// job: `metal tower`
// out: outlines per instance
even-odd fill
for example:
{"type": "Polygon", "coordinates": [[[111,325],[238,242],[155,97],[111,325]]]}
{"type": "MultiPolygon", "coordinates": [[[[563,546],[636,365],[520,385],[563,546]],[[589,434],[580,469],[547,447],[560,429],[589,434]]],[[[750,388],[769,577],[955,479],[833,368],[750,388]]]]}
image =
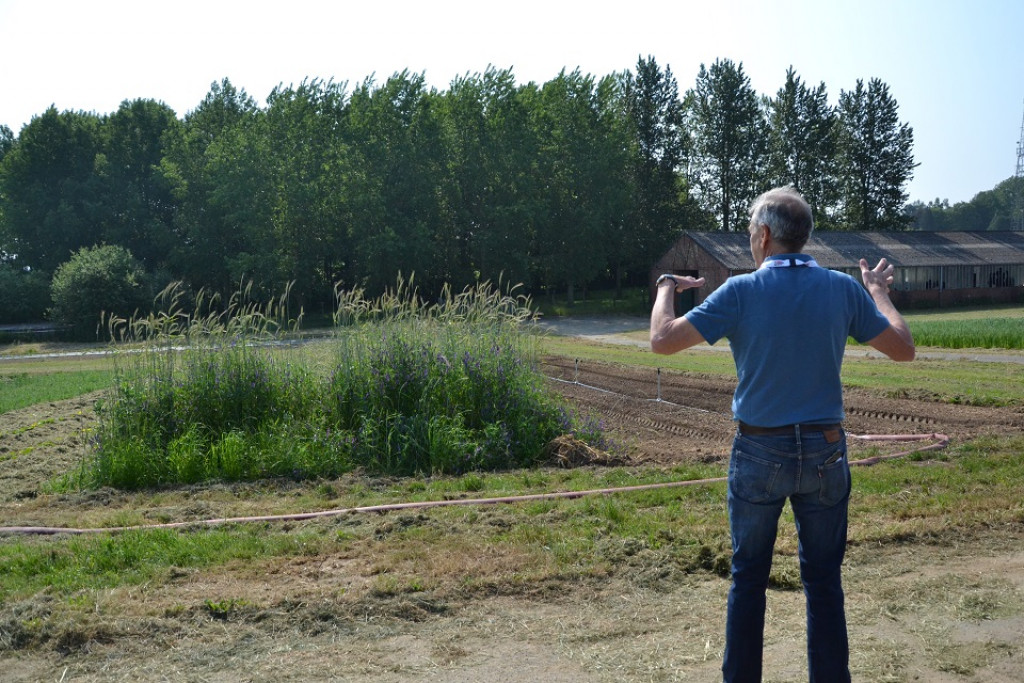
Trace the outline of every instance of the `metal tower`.
{"type": "Polygon", "coordinates": [[[1017,146],[1017,159],[1015,177],[1015,191],[1016,199],[1012,221],[1012,229],[1017,230],[1024,230],[1024,119],[1022,119],[1021,136],[1017,146]]]}

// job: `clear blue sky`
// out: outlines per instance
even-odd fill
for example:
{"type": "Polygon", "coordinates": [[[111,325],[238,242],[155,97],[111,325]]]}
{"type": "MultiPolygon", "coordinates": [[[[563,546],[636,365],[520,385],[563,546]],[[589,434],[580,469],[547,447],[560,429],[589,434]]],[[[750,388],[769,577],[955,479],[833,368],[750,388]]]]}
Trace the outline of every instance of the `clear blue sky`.
{"type": "Polygon", "coordinates": [[[431,86],[446,90],[453,77],[494,67],[511,68],[519,83],[550,81],[564,67],[599,76],[634,68],[639,56],[653,56],[660,66],[670,66],[683,92],[692,87],[700,66],[724,57],[742,64],[758,94],[773,96],[782,85],[789,65],[808,84],[825,83],[833,102],[860,79],[881,78],[900,105],[900,119],[914,128],[917,169],[909,187],[910,199],[964,201],[1014,175],[1024,109],[1024,3],[1020,0],[759,0],[722,0],[603,3],[590,1],[530,0],[508,3],[457,0],[356,2],[185,0],[173,2],[94,0],[0,0],[0,122],[18,134],[24,124],[53,104],[59,109],[111,113],[125,99],[150,98],[167,103],[181,118],[204,98],[212,82],[227,78],[261,102],[276,84],[296,84],[308,77],[355,84],[374,74],[380,82],[401,69],[424,74],[431,86]]]}

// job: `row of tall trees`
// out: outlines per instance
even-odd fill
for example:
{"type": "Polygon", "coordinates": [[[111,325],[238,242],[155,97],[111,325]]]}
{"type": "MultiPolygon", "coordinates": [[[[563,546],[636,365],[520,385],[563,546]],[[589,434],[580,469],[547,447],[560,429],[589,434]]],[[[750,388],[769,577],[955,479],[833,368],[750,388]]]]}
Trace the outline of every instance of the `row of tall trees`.
{"type": "Polygon", "coordinates": [[[822,229],[899,229],[907,224],[905,188],[914,167],[911,128],[898,120],[897,104],[882,81],[858,82],[831,107],[824,83],[810,88],[791,69],[774,97],[757,95],[741,65],[725,59],[701,68],[693,88],[682,94],[670,69],[647,57],[631,70],[601,78],[567,70],[545,83],[517,84],[511,70],[492,69],[456,79],[445,92],[428,87],[423,76],[403,71],[380,83],[370,78],[354,87],[318,79],[273,89],[263,107],[227,80],[213,84],[205,99],[182,119],[160,101],[131,99],[110,115],[48,109],[15,135],[0,126],[0,261],[19,272],[52,273],[75,252],[101,243],[125,248],[156,281],[184,280],[192,286],[228,292],[244,279],[273,290],[294,281],[293,292],[306,304],[329,303],[334,283],[378,292],[403,272],[430,292],[446,282],[458,287],[483,279],[523,282],[533,292],[566,292],[570,300],[593,283],[641,284],[650,265],[684,229],[744,230],[749,201],[773,185],[793,184],[809,198],[822,229]]]}

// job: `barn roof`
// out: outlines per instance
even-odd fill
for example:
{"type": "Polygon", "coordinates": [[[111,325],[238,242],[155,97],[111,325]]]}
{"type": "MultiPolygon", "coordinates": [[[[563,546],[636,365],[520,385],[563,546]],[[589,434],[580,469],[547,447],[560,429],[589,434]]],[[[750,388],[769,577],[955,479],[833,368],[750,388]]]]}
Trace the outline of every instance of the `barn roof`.
{"type": "MultiPolygon", "coordinates": [[[[1024,232],[823,232],[814,233],[803,251],[815,258],[821,266],[829,268],[855,268],[861,257],[873,263],[884,257],[895,266],[1004,265],[1024,265],[1024,232]]],[[[752,268],[749,235],[746,231],[737,233],[686,232],[687,236],[730,270],[748,270],[752,268]]]]}

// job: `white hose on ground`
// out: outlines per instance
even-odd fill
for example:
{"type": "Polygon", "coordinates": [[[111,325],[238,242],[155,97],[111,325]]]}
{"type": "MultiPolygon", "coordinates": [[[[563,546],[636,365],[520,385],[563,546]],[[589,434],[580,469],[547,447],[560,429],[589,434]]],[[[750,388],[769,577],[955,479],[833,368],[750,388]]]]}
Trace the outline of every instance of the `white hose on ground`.
{"type": "MultiPolygon", "coordinates": [[[[0,526],[0,535],[75,535],[124,532],[160,529],[176,529],[253,522],[303,521],[366,512],[375,512],[455,506],[504,504],[542,500],[573,499],[591,495],[604,495],[634,491],[684,487],[726,482],[727,476],[701,479],[621,487],[477,499],[459,499],[409,502],[336,509],[317,512],[207,519],[178,522],[95,528],[78,528],[35,526],[0,526]]],[[[868,466],[920,452],[943,449],[949,444],[949,437],[939,433],[907,435],[855,435],[847,433],[848,438],[866,441],[910,441],[933,440],[933,444],[893,454],[881,455],[850,462],[850,466],[868,466]]],[[[549,379],[612,394],[616,392],[582,383],[578,381],[580,360],[576,358],[574,379],[570,381],[551,377],[549,379]]],[[[657,398],[646,400],[686,408],[661,399],[661,369],[658,367],[657,398]]],[[[707,413],[712,411],[690,408],[707,413]]]]}
{"type": "MultiPolygon", "coordinates": [[[[255,522],[264,523],[286,521],[301,521],[361,513],[457,506],[505,504],[521,502],[580,498],[586,496],[694,486],[725,482],[727,477],[710,478],[578,491],[571,491],[476,499],[459,499],[409,502],[357,507],[302,513],[209,519],[115,527],[87,528],[76,528],[33,526],[0,526],[0,535],[78,535],[162,529],[176,529],[255,522]]],[[[914,453],[945,448],[949,442],[949,437],[943,434],[934,433],[917,435],[847,435],[851,438],[867,441],[908,441],[935,440],[933,444],[893,454],[877,456],[850,462],[850,466],[870,466],[882,461],[906,456],[914,453]]]]}

